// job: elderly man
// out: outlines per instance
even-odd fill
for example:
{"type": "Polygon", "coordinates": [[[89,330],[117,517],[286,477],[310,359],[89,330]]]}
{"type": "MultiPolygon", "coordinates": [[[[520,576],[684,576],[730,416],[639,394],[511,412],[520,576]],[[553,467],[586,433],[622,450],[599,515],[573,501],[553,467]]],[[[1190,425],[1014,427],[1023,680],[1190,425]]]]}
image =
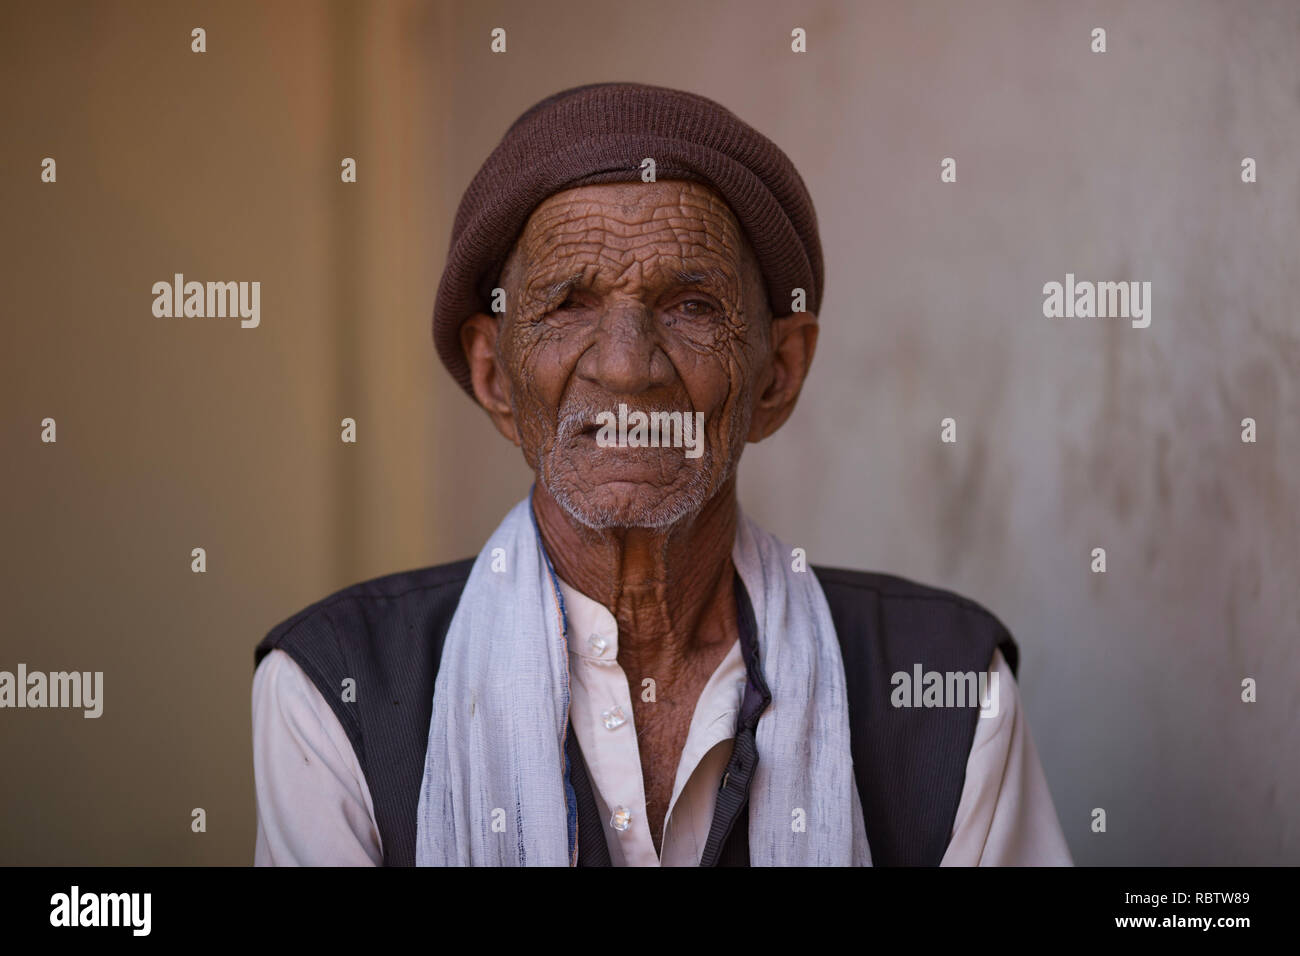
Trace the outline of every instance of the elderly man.
{"type": "Polygon", "coordinates": [[[342,590],[276,626],[257,647],[253,702],[259,864],[518,865],[731,865],[1066,864],[1071,862],[1015,692],[1016,643],[993,615],[961,596],[888,575],[812,567],[743,514],[735,490],[743,445],[770,437],[790,416],[814,356],[823,264],[813,204],[795,168],[775,145],[716,103],[692,94],[636,84],[599,84],[562,91],[517,119],[470,185],[459,208],[433,318],[440,358],[536,472],[532,493],[509,512],[476,559],[383,577],[342,590]]]}

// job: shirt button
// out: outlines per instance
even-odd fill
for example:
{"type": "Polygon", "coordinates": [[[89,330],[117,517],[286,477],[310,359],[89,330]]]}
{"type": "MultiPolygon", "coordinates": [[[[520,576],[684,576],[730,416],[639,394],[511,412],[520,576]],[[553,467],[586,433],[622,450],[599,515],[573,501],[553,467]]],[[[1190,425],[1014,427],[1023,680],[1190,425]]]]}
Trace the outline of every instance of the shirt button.
{"type": "Polygon", "coordinates": [[[611,827],[617,831],[626,831],[630,825],[631,813],[626,807],[620,806],[616,806],[613,811],[610,822],[611,827]]]}
{"type": "Polygon", "coordinates": [[[603,655],[608,646],[608,642],[602,637],[596,633],[592,633],[588,639],[589,645],[597,656],[603,655]]]}
{"type": "Polygon", "coordinates": [[[620,706],[616,706],[601,713],[601,719],[606,729],[613,730],[623,725],[626,721],[626,717],[620,706]]]}

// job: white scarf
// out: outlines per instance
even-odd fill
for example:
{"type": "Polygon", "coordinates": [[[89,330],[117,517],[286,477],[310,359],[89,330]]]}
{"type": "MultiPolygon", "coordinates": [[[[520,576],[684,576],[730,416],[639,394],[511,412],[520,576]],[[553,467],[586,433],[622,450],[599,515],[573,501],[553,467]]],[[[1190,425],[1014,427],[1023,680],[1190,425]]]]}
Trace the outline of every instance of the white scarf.
{"type": "MultiPolygon", "coordinates": [[[[568,780],[564,746],[569,716],[568,654],[563,602],[527,497],[510,511],[478,555],[447,633],[436,683],[417,818],[417,865],[576,865],[576,810],[568,780]]],[[[870,865],[870,854],[851,761],[847,695],[840,651],[826,599],[812,571],[792,571],[787,548],[741,513],[732,559],[754,607],[760,663],[773,700],[756,725],[758,760],[749,796],[749,850],[751,865],[870,865]]]]}

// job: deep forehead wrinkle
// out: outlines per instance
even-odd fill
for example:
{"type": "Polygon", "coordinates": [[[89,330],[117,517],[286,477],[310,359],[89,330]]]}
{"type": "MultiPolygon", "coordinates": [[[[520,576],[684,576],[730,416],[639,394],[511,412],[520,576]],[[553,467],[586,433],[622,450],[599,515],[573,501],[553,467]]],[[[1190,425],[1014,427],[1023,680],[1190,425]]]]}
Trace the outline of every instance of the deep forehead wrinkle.
{"type": "Polygon", "coordinates": [[[574,219],[567,219],[549,226],[541,226],[526,242],[542,264],[553,263],[561,267],[567,262],[579,262],[583,265],[601,263],[626,265],[638,260],[656,259],[671,255],[683,261],[699,258],[725,261],[739,258],[742,240],[738,231],[711,223],[698,221],[664,220],[629,228],[612,228],[605,217],[595,215],[574,219]]]}
{"type": "Polygon", "coordinates": [[[542,203],[534,212],[532,218],[538,223],[596,215],[605,217],[627,226],[653,226],[674,220],[696,222],[715,219],[723,221],[729,226],[736,226],[735,217],[727,203],[709,189],[691,184],[684,184],[678,189],[671,190],[660,188],[647,193],[634,190],[626,194],[613,191],[603,196],[557,194],[542,203]]]}
{"type": "Polygon", "coordinates": [[[728,298],[739,296],[742,274],[749,258],[745,238],[728,205],[709,191],[687,186],[667,194],[661,189],[656,196],[594,196],[552,197],[534,212],[515,248],[523,254],[523,289],[527,301],[555,306],[574,288],[616,287],[630,282],[664,288],[675,284],[711,289],[728,298]]]}
{"type": "Polygon", "coordinates": [[[563,256],[570,249],[588,251],[611,250],[621,252],[634,251],[650,243],[671,243],[684,248],[692,247],[734,255],[742,241],[739,225],[726,203],[710,193],[684,189],[670,195],[640,196],[636,202],[622,203],[615,197],[608,199],[587,196],[549,200],[536,210],[523,231],[527,242],[563,256]]]}
{"type": "MultiPolygon", "coordinates": [[[[701,260],[715,256],[693,256],[686,258],[676,255],[663,254],[650,257],[642,262],[637,274],[636,284],[654,288],[688,286],[714,290],[725,295],[739,295],[740,277],[734,268],[701,260]]],[[[548,303],[557,303],[573,289],[601,288],[610,285],[617,286],[627,281],[627,265],[606,261],[583,263],[583,268],[574,270],[571,263],[563,263],[557,268],[541,268],[532,276],[526,279],[526,295],[548,303]]]]}

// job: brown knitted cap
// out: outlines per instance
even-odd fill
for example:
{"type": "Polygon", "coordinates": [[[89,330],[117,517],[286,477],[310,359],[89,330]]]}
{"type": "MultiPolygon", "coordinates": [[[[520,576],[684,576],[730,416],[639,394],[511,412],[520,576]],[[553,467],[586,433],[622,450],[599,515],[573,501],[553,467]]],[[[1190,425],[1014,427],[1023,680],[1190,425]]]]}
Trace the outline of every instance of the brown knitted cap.
{"type": "Polygon", "coordinates": [[[433,336],[439,356],[459,384],[472,396],[471,376],[458,339],[461,325],[472,313],[490,311],[491,291],[512,248],[533,210],[549,196],[570,188],[597,183],[641,181],[641,162],[648,157],[655,160],[657,180],[684,179],[708,184],[722,196],[744,229],[762,270],[773,317],[791,315],[792,289],[804,288],[808,312],[819,313],[823,281],[823,262],[815,211],[808,191],[790,160],[775,144],[719,104],[693,93],[634,83],[604,83],[574,87],[546,98],[519,116],[469,184],[457,212],[433,316],[433,336]]]}

